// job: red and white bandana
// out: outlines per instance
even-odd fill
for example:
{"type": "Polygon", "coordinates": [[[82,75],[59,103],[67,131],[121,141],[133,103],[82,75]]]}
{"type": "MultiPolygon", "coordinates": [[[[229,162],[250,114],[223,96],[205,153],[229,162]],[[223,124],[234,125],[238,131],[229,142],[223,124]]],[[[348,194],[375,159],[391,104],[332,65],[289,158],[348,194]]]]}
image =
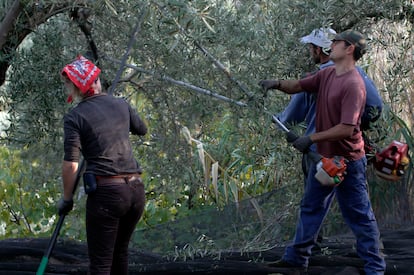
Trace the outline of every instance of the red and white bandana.
{"type": "MultiPolygon", "coordinates": [[[[76,87],[80,89],[81,92],[85,94],[89,92],[91,86],[96,79],[99,75],[101,71],[97,66],[83,56],[79,55],[75,61],[67,65],[62,69],[61,74],[67,76],[76,87]]],[[[71,103],[72,99],[70,95],[67,101],[71,103]]]]}

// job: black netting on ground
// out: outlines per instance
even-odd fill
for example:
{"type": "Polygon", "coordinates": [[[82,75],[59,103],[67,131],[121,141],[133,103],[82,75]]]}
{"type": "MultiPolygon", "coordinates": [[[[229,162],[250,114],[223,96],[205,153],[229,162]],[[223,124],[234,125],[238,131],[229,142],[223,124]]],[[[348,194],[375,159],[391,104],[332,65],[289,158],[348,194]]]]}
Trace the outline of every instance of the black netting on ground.
{"type": "MultiPolygon", "coordinates": [[[[158,225],[152,228],[136,231],[133,237],[133,247],[159,253],[175,254],[186,253],[193,255],[197,253],[209,253],[213,251],[263,251],[279,245],[293,237],[299,205],[300,195],[288,195],[293,193],[286,188],[281,188],[256,197],[244,200],[238,203],[231,204],[220,210],[213,208],[207,209],[200,213],[179,220],[158,225]]],[[[323,228],[323,234],[328,235],[347,232],[347,229],[334,204],[333,208],[327,219],[323,228]]]]}

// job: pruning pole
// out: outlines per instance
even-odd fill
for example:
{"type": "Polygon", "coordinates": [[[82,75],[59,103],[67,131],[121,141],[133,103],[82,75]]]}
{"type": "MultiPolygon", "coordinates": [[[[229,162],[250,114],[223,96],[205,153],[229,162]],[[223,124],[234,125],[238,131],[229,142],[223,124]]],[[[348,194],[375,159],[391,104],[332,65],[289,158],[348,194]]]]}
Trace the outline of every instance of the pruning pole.
{"type": "Polygon", "coordinates": [[[249,106],[246,103],[229,98],[204,88],[198,87],[189,83],[179,80],[174,79],[170,77],[161,75],[155,72],[150,71],[140,67],[130,64],[124,63],[120,60],[108,56],[104,56],[104,58],[112,62],[121,64],[126,67],[145,74],[150,75],[160,80],[172,83],[176,85],[184,87],[197,92],[204,95],[210,96],[217,99],[234,104],[240,107],[245,107],[249,106]]]}
{"type": "MultiPolygon", "coordinates": [[[[47,266],[50,256],[52,252],[57,241],[57,238],[62,227],[66,214],[65,214],[60,215],[60,216],[51,238],[49,242],[47,250],[45,252],[40,264],[36,273],[36,275],[43,275],[47,266]]],[[[84,169],[85,163],[83,159],[79,168],[78,166],[77,176],[76,174],[75,184],[72,192],[73,196],[75,192],[79,183],[81,175],[84,169]]]]}

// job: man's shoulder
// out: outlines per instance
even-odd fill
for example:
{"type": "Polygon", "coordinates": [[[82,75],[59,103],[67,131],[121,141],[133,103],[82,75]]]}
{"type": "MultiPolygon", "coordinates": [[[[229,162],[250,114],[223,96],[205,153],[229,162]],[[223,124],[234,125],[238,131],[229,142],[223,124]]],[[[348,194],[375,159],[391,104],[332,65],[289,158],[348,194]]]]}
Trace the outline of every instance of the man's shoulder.
{"type": "Polygon", "coordinates": [[[335,73],[335,66],[328,66],[330,67],[325,67],[325,68],[318,71],[318,74],[323,76],[327,76],[331,74],[335,73]]]}
{"type": "Polygon", "coordinates": [[[360,72],[360,71],[356,66],[355,68],[352,72],[352,74],[350,74],[350,78],[353,78],[358,80],[359,81],[365,82],[364,81],[364,74],[360,72]]]}
{"type": "Polygon", "coordinates": [[[338,78],[338,81],[344,82],[348,84],[364,84],[363,78],[356,68],[354,68],[354,69],[345,73],[338,78]]]}
{"type": "Polygon", "coordinates": [[[343,76],[338,79],[342,84],[344,88],[351,90],[351,91],[356,90],[364,91],[364,94],[366,90],[363,78],[360,74],[356,68],[355,69],[349,72],[344,74],[343,76]]]}

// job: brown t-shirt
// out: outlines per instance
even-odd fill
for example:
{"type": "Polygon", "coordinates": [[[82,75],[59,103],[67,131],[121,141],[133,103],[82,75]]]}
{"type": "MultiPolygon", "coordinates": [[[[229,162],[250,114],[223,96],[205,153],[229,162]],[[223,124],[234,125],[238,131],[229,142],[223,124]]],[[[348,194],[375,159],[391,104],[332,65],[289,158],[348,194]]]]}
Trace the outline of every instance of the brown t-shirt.
{"type": "Polygon", "coordinates": [[[352,136],[339,141],[326,141],[317,143],[317,149],[320,154],[325,157],[342,156],[350,160],[357,160],[361,158],[365,155],[362,134],[360,130],[361,116],[363,112],[366,100],[366,92],[363,80],[356,69],[350,71],[338,76],[337,77],[335,67],[331,67],[320,71],[316,74],[307,78],[300,80],[300,84],[305,91],[317,93],[316,118],[316,132],[325,131],[339,124],[351,125],[355,126],[352,136]]]}

